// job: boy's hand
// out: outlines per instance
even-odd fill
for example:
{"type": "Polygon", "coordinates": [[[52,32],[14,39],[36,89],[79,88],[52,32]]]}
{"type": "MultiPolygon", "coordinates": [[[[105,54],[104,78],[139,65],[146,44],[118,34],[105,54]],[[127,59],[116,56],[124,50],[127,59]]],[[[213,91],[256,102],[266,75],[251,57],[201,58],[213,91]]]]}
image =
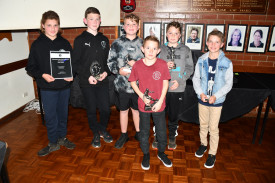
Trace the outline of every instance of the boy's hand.
{"type": "Polygon", "coordinates": [[[104,73],[100,74],[100,78],[97,80],[100,81],[104,80],[107,76],[107,72],[102,72],[104,73]]]}
{"type": "Polygon", "coordinates": [[[125,69],[125,67],[121,67],[123,68],[120,68],[119,73],[120,75],[125,76],[126,76],[132,72],[128,72],[122,69],[125,69]]]}
{"type": "Polygon", "coordinates": [[[65,81],[69,82],[73,81],[73,77],[71,78],[64,78],[65,81]]]}
{"type": "Polygon", "coordinates": [[[209,104],[213,104],[216,100],[216,97],[214,95],[210,97],[209,100],[209,104]]]}
{"type": "Polygon", "coordinates": [[[92,76],[90,76],[88,80],[90,84],[95,84],[93,85],[97,84],[97,80],[92,76]]]}
{"type": "Polygon", "coordinates": [[[43,74],[42,77],[49,83],[55,81],[55,77],[54,79],[51,75],[47,74],[43,74]]]}
{"type": "Polygon", "coordinates": [[[167,61],[168,68],[169,70],[173,68],[174,64],[174,62],[170,61],[168,63],[167,61]]]}
{"type": "Polygon", "coordinates": [[[132,68],[135,63],[135,60],[130,60],[132,61],[128,61],[128,66],[129,64],[132,68]]]}
{"type": "Polygon", "coordinates": [[[203,93],[200,95],[202,101],[205,102],[209,102],[205,100],[209,98],[203,93]]]}
{"type": "Polygon", "coordinates": [[[170,86],[170,90],[174,90],[178,88],[179,84],[177,81],[178,80],[174,80],[170,82],[173,83],[171,87],[170,86]]]}
{"type": "Polygon", "coordinates": [[[152,111],[155,112],[159,111],[161,109],[162,103],[163,102],[159,101],[152,107],[152,111]]]}

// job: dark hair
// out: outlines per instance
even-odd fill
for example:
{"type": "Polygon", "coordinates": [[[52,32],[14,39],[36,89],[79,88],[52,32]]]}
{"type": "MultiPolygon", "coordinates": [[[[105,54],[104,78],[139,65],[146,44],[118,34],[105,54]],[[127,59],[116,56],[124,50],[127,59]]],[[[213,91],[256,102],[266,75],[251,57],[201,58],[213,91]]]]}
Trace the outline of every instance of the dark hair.
{"type": "Polygon", "coordinates": [[[47,20],[49,19],[53,20],[53,19],[57,21],[59,26],[60,24],[60,20],[58,14],[55,12],[50,10],[48,11],[43,13],[42,16],[40,27],[40,29],[44,34],[45,32],[45,31],[42,25],[44,25],[47,20]]]}
{"type": "Polygon", "coordinates": [[[129,14],[124,17],[124,21],[127,19],[129,19],[136,22],[138,25],[139,23],[140,18],[136,15],[132,13],[130,14],[129,14]]]}
{"type": "Polygon", "coordinates": [[[199,31],[197,28],[193,27],[192,28],[190,32],[191,33],[194,29],[197,33],[198,35],[199,31]]]}
{"type": "Polygon", "coordinates": [[[148,36],[144,39],[143,43],[143,47],[144,47],[147,41],[151,41],[159,43],[158,44],[158,49],[160,44],[160,43],[157,37],[153,36],[148,36]]]}
{"type": "Polygon", "coordinates": [[[85,16],[86,19],[89,13],[90,14],[91,13],[100,15],[100,13],[98,9],[94,7],[90,7],[86,9],[85,13],[84,17],[85,16]]]}
{"type": "Polygon", "coordinates": [[[224,35],[221,31],[217,30],[214,30],[208,34],[207,41],[209,41],[210,36],[218,36],[221,40],[222,44],[224,41],[224,35]]]}
{"type": "Polygon", "coordinates": [[[263,31],[261,29],[257,29],[254,33],[255,34],[253,34],[254,36],[257,31],[260,35],[262,39],[263,35],[263,31]]]}
{"type": "Polygon", "coordinates": [[[179,22],[173,21],[171,22],[167,25],[166,32],[168,31],[170,27],[176,27],[174,28],[179,29],[181,35],[182,29],[182,28],[179,22]]]}

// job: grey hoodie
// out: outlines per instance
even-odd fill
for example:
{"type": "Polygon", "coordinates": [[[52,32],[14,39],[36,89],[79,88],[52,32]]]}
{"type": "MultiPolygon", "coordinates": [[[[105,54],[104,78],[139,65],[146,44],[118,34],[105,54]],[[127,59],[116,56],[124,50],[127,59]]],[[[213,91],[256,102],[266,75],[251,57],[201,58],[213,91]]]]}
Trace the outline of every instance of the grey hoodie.
{"type": "MultiPolygon", "coordinates": [[[[179,43],[177,47],[173,48],[176,50],[175,51],[174,53],[175,57],[174,61],[176,65],[176,69],[174,69],[170,70],[171,78],[169,82],[169,87],[168,92],[184,92],[185,90],[186,84],[186,80],[193,74],[194,68],[191,50],[186,46],[181,43],[179,43]],[[176,79],[179,84],[178,88],[174,90],[170,90],[170,86],[172,86],[172,85],[171,81],[175,81],[176,79]]],[[[167,62],[172,60],[171,59],[171,50],[167,45],[167,43],[161,46],[161,51],[159,57],[167,62]]]]}

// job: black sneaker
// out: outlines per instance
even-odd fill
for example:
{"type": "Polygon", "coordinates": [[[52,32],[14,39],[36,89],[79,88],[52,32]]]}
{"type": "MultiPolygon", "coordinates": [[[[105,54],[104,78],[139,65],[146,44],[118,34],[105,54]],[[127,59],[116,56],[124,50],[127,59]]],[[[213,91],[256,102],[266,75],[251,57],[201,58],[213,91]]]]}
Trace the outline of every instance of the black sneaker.
{"type": "Polygon", "coordinates": [[[56,151],[60,149],[60,145],[58,144],[49,143],[47,147],[44,148],[38,152],[38,156],[45,156],[54,151],[56,151]]]}
{"type": "Polygon", "coordinates": [[[169,142],[168,147],[169,150],[173,150],[176,149],[177,146],[176,141],[176,137],[171,137],[173,138],[169,138],[169,142]]]}
{"type": "Polygon", "coordinates": [[[158,153],[158,157],[163,163],[166,167],[172,167],[172,163],[170,159],[168,159],[167,155],[164,153],[158,153]]]}
{"type": "Polygon", "coordinates": [[[216,160],[216,156],[211,154],[209,154],[205,164],[203,165],[207,168],[213,168],[216,160]]]}
{"type": "Polygon", "coordinates": [[[149,170],[150,168],[150,154],[148,153],[149,154],[144,154],[143,159],[141,165],[142,169],[145,170],[149,170]]]}
{"type": "Polygon", "coordinates": [[[152,144],[152,148],[156,150],[157,150],[157,147],[158,143],[156,137],[157,136],[154,136],[154,140],[152,144]]]}
{"type": "Polygon", "coordinates": [[[120,137],[116,142],[115,144],[115,148],[120,149],[124,146],[125,143],[129,140],[128,133],[122,133],[120,137]]]}
{"type": "Polygon", "coordinates": [[[70,141],[65,137],[63,138],[59,138],[57,142],[57,144],[61,145],[65,147],[66,147],[66,148],[71,150],[75,148],[76,145],[72,142],[70,141]]]}
{"type": "Polygon", "coordinates": [[[97,133],[95,134],[94,135],[94,139],[93,137],[92,143],[91,143],[94,148],[98,148],[101,147],[100,139],[100,135],[97,133]]]}
{"type": "Polygon", "coordinates": [[[100,137],[103,138],[106,143],[110,143],[113,142],[113,139],[111,135],[106,131],[102,131],[101,133],[100,131],[100,137]]]}
{"type": "Polygon", "coordinates": [[[135,136],[134,136],[137,141],[140,141],[140,132],[136,132],[135,136]]]}
{"type": "Polygon", "coordinates": [[[201,158],[203,155],[205,151],[206,153],[207,147],[208,146],[201,145],[200,145],[199,149],[195,152],[195,156],[201,158]]]}

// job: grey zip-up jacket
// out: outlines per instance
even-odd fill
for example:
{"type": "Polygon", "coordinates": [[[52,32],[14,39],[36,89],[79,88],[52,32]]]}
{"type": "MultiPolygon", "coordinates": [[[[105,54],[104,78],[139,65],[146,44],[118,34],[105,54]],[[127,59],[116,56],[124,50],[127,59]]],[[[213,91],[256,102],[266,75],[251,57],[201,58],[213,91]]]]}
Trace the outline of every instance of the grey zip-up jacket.
{"type": "MultiPolygon", "coordinates": [[[[170,70],[171,78],[169,82],[169,87],[168,92],[184,92],[186,87],[186,81],[193,73],[194,69],[194,65],[193,63],[191,50],[186,46],[181,43],[179,43],[177,47],[173,48],[175,49],[174,54],[174,61],[176,65],[176,69],[174,69],[170,70]],[[179,84],[178,88],[174,90],[170,90],[170,85],[171,87],[173,83],[170,82],[176,79],[179,84]]],[[[172,60],[171,59],[171,48],[166,45],[169,43],[165,43],[165,44],[161,46],[161,51],[159,57],[167,62],[172,60]]]]}
{"type": "Polygon", "coordinates": [[[129,80],[128,82],[129,75],[125,76],[120,75],[119,72],[120,68],[125,67],[127,63],[127,58],[130,62],[130,60],[135,60],[135,61],[139,60],[144,57],[143,52],[142,54],[141,48],[143,41],[137,36],[135,39],[131,40],[125,37],[125,34],[114,41],[111,46],[111,49],[109,53],[109,57],[107,63],[111,72],[116,75],[116,77],[114,81],[115,89],[119,92],[134,93],[134,91],[131,86],[129,80]]]}

